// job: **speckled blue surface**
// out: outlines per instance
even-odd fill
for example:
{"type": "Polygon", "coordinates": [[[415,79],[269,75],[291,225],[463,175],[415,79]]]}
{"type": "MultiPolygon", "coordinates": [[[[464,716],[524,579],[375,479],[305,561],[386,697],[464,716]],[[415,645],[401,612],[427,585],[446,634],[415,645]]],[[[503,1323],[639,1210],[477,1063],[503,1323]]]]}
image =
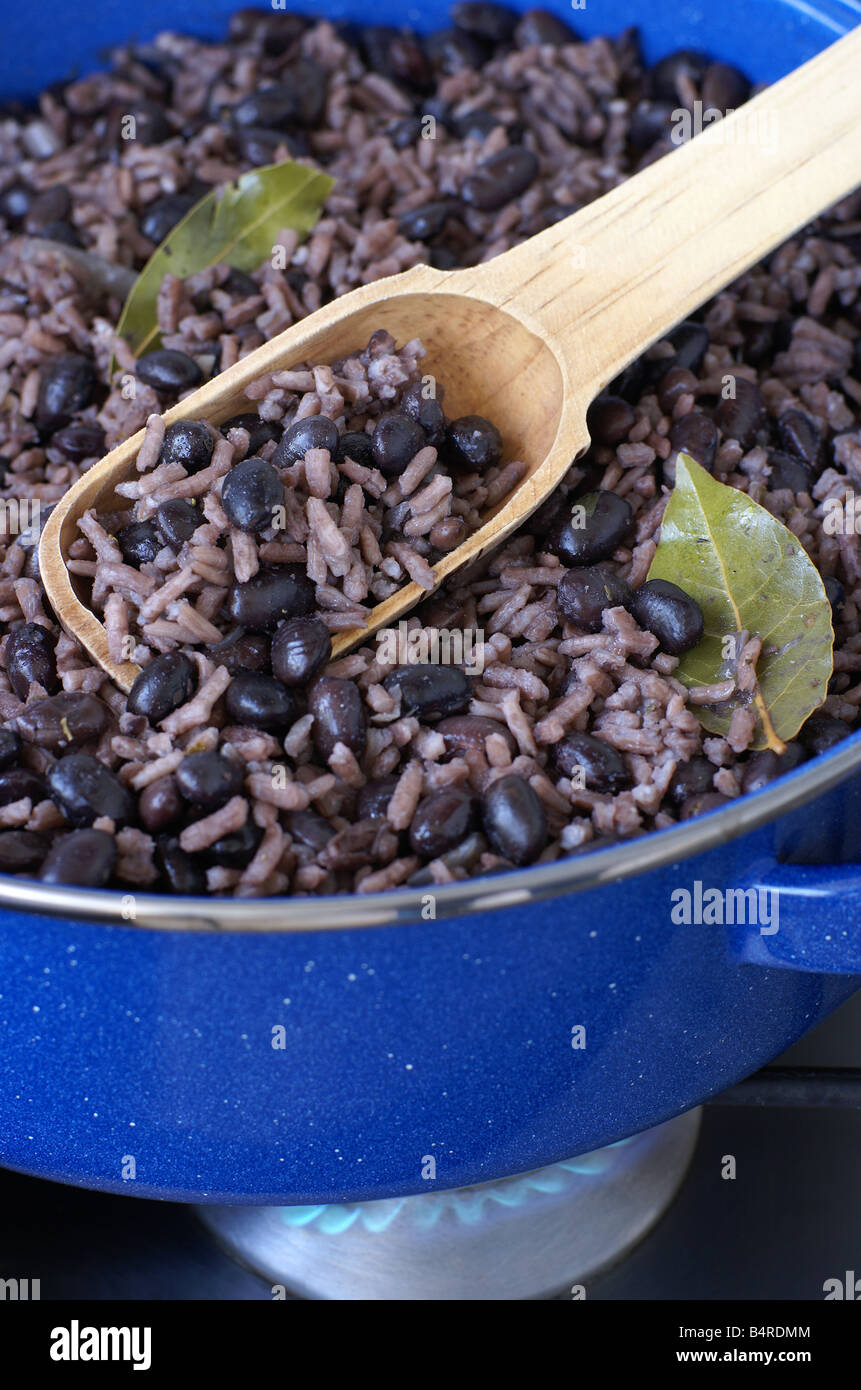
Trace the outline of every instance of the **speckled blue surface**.
{"type": "MultiPolygon", "coordinates": [[[[438,1188],[458,1187],[546,1165],[614,1141],[684,1110],[769,1060],[861,985],[861,795],[852,781],[783,819],[698,858],[587,893],[471,918],[315,935],[198,935],[103,926],[7,913],[0,917],[0,1163],[51,1178],[136,1195],[229,1202],[340,1202],[429,1190],[420,1173],[426,1155],[436,1157],[438,1188]],[[671,892],[699,881],[711,888],[766,885],[780,894],[780,932],[671,924],[671,892]],[[586,1028],[586,1048],[572,1049],[570,1035],[577,1024],[586,1028]],[[273,1028],[286,1029],[285,1050],[273,1049],[273,1028]],[[129,1156],[137,1175],[123,1180],[129,1156]]],[[[641,24],[652,57],[684,42],[705,48],[763,78],[776,78],[858,19],[858,8],[833,2],[795,6],[771,0],[726,0],[718,7],[608,3],[571,14],[583,34],[641,24]]],[[[124,3],[93,3],[85,16],[50,0],[37,9],[5,14],[0,70],[6,90],[33,88],[93,59],[101,43],[168,24],[214,34],[232,6],[223,0],[170,5],[160,0],[135,11],[124,3]]],[[[389,0],[374,7],[378,22],[411,19],[426,28],[443,9],[404,10],[389,0]]],[[[360,13],[361,6],[340,3],[336,14],[360,13]]]]}

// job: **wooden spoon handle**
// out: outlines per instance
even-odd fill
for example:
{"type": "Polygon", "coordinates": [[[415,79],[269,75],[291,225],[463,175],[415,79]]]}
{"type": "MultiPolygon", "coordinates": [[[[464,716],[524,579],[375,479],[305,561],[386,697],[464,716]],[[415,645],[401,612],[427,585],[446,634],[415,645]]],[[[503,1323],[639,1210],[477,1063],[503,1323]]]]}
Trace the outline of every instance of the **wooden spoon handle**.
{"type": "Polygon", "coordinates": [[[861,183],[861,30],[860,26],[726,118],[706,125],[703,132],[591,205],[474,271],[481,293],[562,345],[574,392],[589,400],[649,345],[803,225],[861,183]]]}

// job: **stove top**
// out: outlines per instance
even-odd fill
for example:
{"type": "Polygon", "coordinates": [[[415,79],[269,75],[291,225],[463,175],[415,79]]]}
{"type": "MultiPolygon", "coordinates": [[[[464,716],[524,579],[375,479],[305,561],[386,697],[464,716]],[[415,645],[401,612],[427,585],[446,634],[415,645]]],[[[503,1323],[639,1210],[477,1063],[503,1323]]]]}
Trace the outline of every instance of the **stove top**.
{"type": "MultiPolygon", "coordinates": [[[[692,1164],[677,1196],[656,1226],[614,1268],[588,1281],[588,1300],[823,1300],[825,1283],[861,1266],[861,993],[771,1067],[706,1106],[692,1164]],[[735,1178],[725,1178],[729,1155],[735,1160],[735,1178]]],[[[0,1273],[22,1270],[41,1281],[41,1300],[272,1300],[271,1284],[237,1264],[212,1238],[188,1207],[78,1190],[0,1170],[0,1273]]]]}

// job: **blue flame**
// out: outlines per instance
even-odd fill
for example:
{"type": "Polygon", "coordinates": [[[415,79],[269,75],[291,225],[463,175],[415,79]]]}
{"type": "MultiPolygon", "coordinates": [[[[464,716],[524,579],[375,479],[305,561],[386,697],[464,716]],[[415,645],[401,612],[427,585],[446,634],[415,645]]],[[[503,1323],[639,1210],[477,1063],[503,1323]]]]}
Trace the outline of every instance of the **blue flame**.
{"type": "Polygon", "coordinates": [[[313,1226],[323,1234],[338,1236],[357,1223],[370,1234],[384,1233],[406,1210],[406,1217],[413,1220],[418,1230],[429,1230],[448,1214],[464,1225],[475,1225],[493,1205],[518,1208],[535,1194],[557,1194],[585,1180],[595,1182],[616,1167],[633,1139],[628,1138],[575,1158],[497,1182],[439,1192],[360,1203],[285,1207],[281,1209],[281,1220],[292,1229],[313,1226]]]}

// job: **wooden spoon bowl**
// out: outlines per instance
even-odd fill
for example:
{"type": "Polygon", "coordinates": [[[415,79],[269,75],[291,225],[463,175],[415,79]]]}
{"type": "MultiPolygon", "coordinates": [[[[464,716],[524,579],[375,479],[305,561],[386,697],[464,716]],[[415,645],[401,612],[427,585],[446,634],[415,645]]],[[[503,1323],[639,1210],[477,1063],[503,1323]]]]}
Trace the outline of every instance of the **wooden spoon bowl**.
{"type": "MultiPolygon", "coordinates": [[[[861,181],[861,31],[859,27],[786,78],[595,202],[515,248],[473,269],[443,272],[422,266],[344,295],[253,352],[166,412],[164,420],[205,419],[217,424],[249,408],[244,389],[260,376],[304,362],[329,362],[364,347],[375,329],[387,329],[399,344],[419,336],[428,351],[423,371],[444,383],[446,415],[481,414],[494,421],[505,442],[505,457],[525,460],[528,472],[512,494],[488,514],[481,527],[434,567],[438,583],[503,540],[547,497],[588,442],[587,406],[614,376],[689,313],[861,181]]],[[[140,668],[110,660],[105,628],[76,591],[65,562],[86,509],[107,510],[115,503],[115,486],[133,475],[144,432],[139,432],[86,472],[55,507],[42,532],[39,560],[46,593],[61,624],[127,693],[140,668]]],[[[373,609],[366,627],[337,635],[332,646],[337,655],[408,612],[428,592],[411,582],[373,609]]]]}

